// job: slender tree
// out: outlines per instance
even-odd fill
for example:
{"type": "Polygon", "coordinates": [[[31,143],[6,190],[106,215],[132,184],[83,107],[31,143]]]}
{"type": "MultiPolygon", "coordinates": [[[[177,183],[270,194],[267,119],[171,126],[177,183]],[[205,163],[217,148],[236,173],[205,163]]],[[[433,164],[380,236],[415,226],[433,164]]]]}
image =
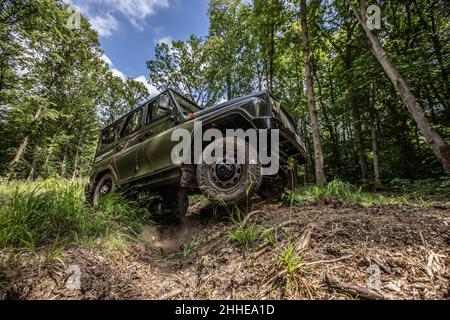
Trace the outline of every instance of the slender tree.
{"type": "Polygon", "coordinates": [[[314,145],[315,171],[317,184],[321,185],[326,183],[326,179],[324,165],[324,158],[322,148],[319,125],[313,83],[313,78],[311,66],[309,47],[306,0],[300,0],[300,13],[301,27],[303,51],[303,60],[306,86],[308,98],[308,105],[310,114],[312,133],[314,145]]]}

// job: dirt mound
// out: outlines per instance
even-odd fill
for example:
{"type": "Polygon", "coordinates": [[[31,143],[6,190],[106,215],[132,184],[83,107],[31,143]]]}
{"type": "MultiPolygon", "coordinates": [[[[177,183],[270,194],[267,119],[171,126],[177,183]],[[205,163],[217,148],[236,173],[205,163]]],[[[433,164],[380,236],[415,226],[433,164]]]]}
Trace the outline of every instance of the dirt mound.
{"type": "Polygon", "coordinates": [[[263,239],[244,249],[231,242],[227,235],[237,227],[222,213],[209,206],[190,208],[191,215],[175,226],[148,227],[143,233],[142,240],[131,243],[126,250],[105,251],[81,249],[66,250],[60,260],[50,262],[43,254],[33,255],[6,250],[0,251],[0,297],[10,299],[156,299],[160,298],[215,299],[345,299],[353,298],[348,293],[331,288],[326,279],[327,275],[342,282],[364,288],[371,284],[384,298],[409,299],[444,299],[448,297],[450,273],[450,211],[447,207],[391,206],[371,206],[347,205],[334,201],[318,204],[311,203],[292,208],[279,204],[259,203],[252,210],[260,210],[248,219],[247,224],[272,229],[277,239],[269,244],[263,239]],[[288,276],[280,258],[281,250],[290,243],[300,246],[306,242],[306,247],[301,251],[294,276],[288,276]],[[78,266],[80,273],[80,289],[68,287],[68,266],[78,266]],[[310,238],[305,241],[306,229],[310,238]]]}

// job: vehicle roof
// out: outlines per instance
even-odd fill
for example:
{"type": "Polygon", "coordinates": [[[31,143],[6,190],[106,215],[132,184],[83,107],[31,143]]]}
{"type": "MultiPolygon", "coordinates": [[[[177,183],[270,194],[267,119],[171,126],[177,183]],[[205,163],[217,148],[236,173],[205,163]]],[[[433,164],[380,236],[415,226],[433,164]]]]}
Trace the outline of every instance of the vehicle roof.
{"type": "Polygon", "coordinates": [[[231,100],[221,103],[213,107],[217,107],[218,108],[224,106],[244,100],[249,98],[258,97],[262,95],[270,93],[266,90],[262,90],[262,91],[257,92],[244,96],[231,100]]]}
{"type": "MultiPolygon", "coordinates": [[[[101,132],[120,122],[125,118],[135,111],[149,103],[154,101],[160,96],[168,92],[172,92],[177,94],[186,100],[194,104],[201,110],[205,109],[196,103],[187,98],[181,93],[176,90],[170,88],[165,90],[159,94],[151,98],[147,98],[143,100],[143,102],[138,103],[137,106],[130,111],[113,122],[106,126],[100,130],[101,132]]],[[[255,97],[259,97],[263,95],[268,95],[278,101],[278,99],[268,90],[262,90],[236,99],[224,102],[214,106],[213,108],[216,109],[247,99],[255,97]]],[[[281,107],[284,112],[293,123],[293,118],[281,104],[281,107]]]]}
{"type": "Polygon", "coordinates": [[[150,98],[150,97],[145,98],[140,102],[130,111],[117,119],[111,123],[103,127],[100,131],[102,132],[111,127],[122,121],[125,118],[140,108],[144,107],[147,104],[154,101],[159,97],[164,94],[171,91],[172,92],[177,94],[184,98],[186,100],[196,105],[199,109],[203,109],[203,108],[199,106],[194,102],[187,98],[181,93],[176,90],[170,88],[165,90],[159,94],[155,96],[150,98]]]}

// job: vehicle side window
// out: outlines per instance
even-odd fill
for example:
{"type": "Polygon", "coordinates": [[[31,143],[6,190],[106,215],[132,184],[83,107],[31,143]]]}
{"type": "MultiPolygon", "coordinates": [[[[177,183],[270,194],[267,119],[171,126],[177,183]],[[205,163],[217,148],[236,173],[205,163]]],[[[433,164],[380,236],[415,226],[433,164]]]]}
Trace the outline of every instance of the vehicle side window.
{"type": "Polygon", "coordinates": [[[135,112],[129,116],[128,117],[125,123],[125,125],[122,131],[121,138],[122,138],[138,130],[141,126],[142,112],[143,109],[138,110],[140,111],[135,112]]]}
{"type": "Polygon", "coordinates": [[[156,100],[152,103],[148,105],[148,110],[146,122],[147,124],[151,122],[159,119],[170,113],[172,109],[169,98],[168,96],[160,96],[166,99],[165,101],[165,105],[160,102],[164,99],[160,99],[162,98],[156,100]]]}
{"type": "Polygon", "coordinates": [[[116,136],[118,129],[118,124],[111,126],[103,131],[101,135],[101,145],[103,146],[111,144],[115,142],[116,136]]]}
{"type": "Polygon", "coordinates": [[[150,103],[149,102],[148,107],[146,121],[145,123],[148,124],[152,122],[153,117],[152,112],[153,114],[153,108],[154,102],[150,103]]]}

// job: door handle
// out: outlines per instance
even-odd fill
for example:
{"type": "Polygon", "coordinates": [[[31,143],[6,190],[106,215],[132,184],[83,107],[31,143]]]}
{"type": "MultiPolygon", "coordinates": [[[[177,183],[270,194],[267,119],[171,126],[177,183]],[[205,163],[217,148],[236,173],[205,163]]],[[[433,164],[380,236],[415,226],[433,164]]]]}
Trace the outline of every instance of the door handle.
{"type": "Polygon", "coordinates": [[[144,135],[144,137],[149,137],[154,134],[153,133],[153,132],[154,131],[151,130],[147,131],[144,135]]]}
{"type": "Polygon", "coordinates": [[[148,131],[143,134],[139,136],[139,141],[141,142],[145,140],[145,138],[147,138],[151,136],[152,134],[153,136],[153,132],[154,131],[150,130],[148,131]]]}
{"type": "Polygon", "coordinates": [[[124,149],[124,145],[118,145],[116,148],[117,151],[120,151],[124,149]]]}

